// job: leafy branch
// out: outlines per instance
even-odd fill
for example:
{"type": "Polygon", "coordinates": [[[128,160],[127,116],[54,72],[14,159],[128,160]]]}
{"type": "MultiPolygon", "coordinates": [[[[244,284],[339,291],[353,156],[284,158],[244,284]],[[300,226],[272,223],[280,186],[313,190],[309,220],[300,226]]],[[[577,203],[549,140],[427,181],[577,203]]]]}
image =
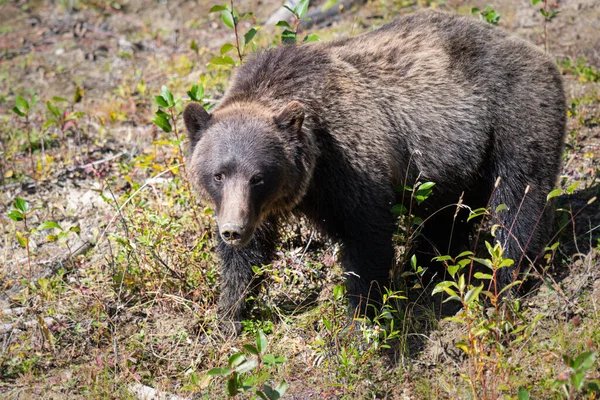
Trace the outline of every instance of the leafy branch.
{"type": "MultiPolygon", "coordinates": [[[[308,18],[304,18],[308,10],[309,4],[309,0],[301,0],[293,9],[284,4],[283,7],[292,13],[294,19],[293,26],[286,21],[279,21],[275,26],[285,28],[281,35],[283,45],[284,44],[296,44],[301,20],[308,20],[308,18]]],[[[321,39],[315,34],[308,34],[304,37],[303,42],[319,41],[321,39]]]]}
{"type": "Polygon", "coordinates": [[[220,50],[220,56],[213,58],[210,62],[211,64],[216,65],[235,66],[235,61],[226,54],[234,49],[236,50],[240,63],[243,61],[245,50],[255,36],[258,31],[255,27],[252,28],[244,34],[240,42],[239,22],[245,19],[252,18],[254,17],[253,13],[247,13],[240,16],[235,9],[233,0],[230,0],[230,5],[219,5],[213,6],[208,13],[221,12],[222,21],[225,25],[234,30],[235,38],[235,44],[227,43],[222,46],[220,50]]]}
{"type": "MultiPolygon", "coordinates": [[[[543,23],[544,31],[544,49],[547,53],[548,49],[548,41],[547,26],[548,22],[558,15],[559,11],[549,11],[548,6],[548,0],[543,0],[543,7],[539,9],[540,12],[544,18],[544,25],[543,23]]],[[[541,0],[532,0],[532,5],[537,5],[541,0]]]]}

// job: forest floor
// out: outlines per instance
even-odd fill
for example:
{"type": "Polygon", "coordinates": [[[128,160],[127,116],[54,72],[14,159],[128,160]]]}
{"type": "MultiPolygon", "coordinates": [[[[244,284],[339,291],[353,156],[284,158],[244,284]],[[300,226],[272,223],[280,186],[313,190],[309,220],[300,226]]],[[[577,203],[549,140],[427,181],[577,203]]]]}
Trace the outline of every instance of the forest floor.
{"type": "MultiPolygon", "coordinates": [[[[211,104],[219,101],[235,68],[226,62],[212,62],[226,43],[235,43],[235,36],[216,13],[208,13],[219,1],[120,0],[0,1],[0,366],[0,398],[34,399],[93,398],[225,398],[228,389],[225,378],[206,374],[214,367],[227,367],[230,356],[266,333],[269,354],[284,357],[272,362],[262,353],[261,362],[242,374],[254,388],[288,382],[287,399],[393,399],[526,398],[599,398],[594,388],[600,369],[595,357],[600,354],[600,214],[595,198],[600,192],[600,3],[594,0],[547,1],[548,11],[561,11],[545,26],[540,11],[545,1],[533,6],[529,0],[504,0],[493,6],[500,15],[499,26],[544,48],[555,58],[563,73],[568,103],[568,132],[557,201],[556,246],[548,251],[547,264],[531,270],[527,287],[502,315],[476,305],[450,319],[442,319],[432,285],[422,288],[417,275],[409,275],[399,293],[408,299],[390,299],[389,314],[370,324],[348,323],[337,247],[313,232],[302,220],[289,222],[274,263],[261,269],[267,284],[254,303],[253,318],[245,321],[242,336],[232,339],[220,336],[215,308],[218,274],[211,204],[199,204],[188,191],[181,159],[184,136],[182,118],[175,116],[174,132],[166,133],[151,122],[157,109],[154,98],[164,85],[180,100],[173,110],[177,116],[193,84],[202,85],[211,104]],[[9,218],[19,206],[26,218],[9,218]],[[481,340],[468,336],[476,323],[481,340]],[[15,103],[22,110],[27,117],[14,114],[15,103]],[[28,203],[15,205],[16,198],[28,203]]],[[[435,1],[377,0],[344,9],[300,33],[315,33],[324,41],[356,35],[419,9],[432,8],[468,15],[474,6],[485,10],[486,1],[435,1]]],[[[236,11],[255,14],[239,22],[241,33],[260,28],[245,53],[280,44],[282,29],[265,23],[283,4],[272,0],[237,0],[236,11]]],[[[241,397],[250,398],[257,389],[250,389],[241,397]]],[[[310,13],[325,4],[311,4],[310,13]]]]}

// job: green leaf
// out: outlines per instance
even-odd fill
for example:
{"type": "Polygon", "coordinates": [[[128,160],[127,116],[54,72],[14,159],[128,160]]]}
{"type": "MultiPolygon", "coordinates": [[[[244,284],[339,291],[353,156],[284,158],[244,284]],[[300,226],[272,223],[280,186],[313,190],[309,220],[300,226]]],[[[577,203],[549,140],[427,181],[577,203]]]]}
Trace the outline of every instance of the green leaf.
{"type": "Polygon", "coordinates": [[[254,346],[252,345],[246,344],[242,346],[242,347],[251,354],[255,355],[259,355],[259,353],[258,349],[254,346]]]}
{"type": "Polygon", "coordinates": [[[296,43],[296,36],[294,32],[288,29],[287,29],[283,31],[281,35],[283,44],[292,44],[296,43]]]}
{"type": "Polygon", "coordinates": [[[16,232],[16,234],[15,235],[19,244],[22,248],[27,248],[29,241],[29,239],[21,234],[20,232],[16,232]]]}
{"type": "Polygon", "coordinates": [[[306,35],[304,39],[303,38],[303,42],[308,42],[319,41],[321,40],[319,36],[313,33],[309,33],[311,34],[306,35]]]}
{"type": "Polygon", "coordinates": [[[266,394],[259,390],[257,390],[256,393],[257,396],[261,398],[259,399],[265,400],[269,400],[269,399],[266,394]]]}
{"type": "Polygon", "coordinates": [[[173,95],[164,84],[161,88],[161,94],[162,98],[166,101],[168,105],[167,107],[171,107],[175,106],[174,98],[173,95]]]}
{"type": "Polygon", "coordinates": [[[227,382],[227,388],[228,394],[232,397],[236,396],[239,391],[238,388],[238,384],[237,373],[234,372],[228,379],[227,382]]]}
{"type": "Polygon", "coordinates": [[[161,96],[154,96],[155,103],[159,106],[163,107],[168,108],[169,106],[168,102],[161,96]]]}
{"type": "Polygon", "coordinates": [[[22,117],[25,117],[26,115],[25,113],[20,110],[17,106],[14,106],[12,109],[13,113],[14,113],[22,117]]]}
{"type": "Polygon", "coordinates": [[[532,5],[535,5],[541,1],[542,0],[532,0],[532,5]]]}
{"type": "Polygon", "coordinates": [[[547,201],[548,201],[553,198],[561,195],[563,191],[561,190],[563,189],[556,189],[552,191],[547,195],[547,201]]]}
{"type": "Polygon", "coordinates": [[[506,258],[508,259],[503,259],[499,266],[497,267],[500,268],[509,267],[513,265],[514,264],[514,260],[510,259],[506,258]]]}
{"type": "Polygon", "coordinates": [[[449,273],[452,277],[453,278],[460,268],[460,266],[458,265],[450,265],[452,266],[448,266],[448,271],[449,273]]]}
{"type": "Polygon", "coordinates": [[[273,387],[265,383],[264,386],[264,391],[265,395],[270,399],[268,400],[277,400],[283,397],[287,390],[289,386],[285,381],[280,382],[277,386],[273,387]]]}
{"type": "Polygon", "coordinates": [[[465,251],[461,252],[456,258],[458,258],[456,259],[468,256],[471,256],[475,254],[471,251],[465,251]]]}
{"type": "Polygon", "coordinates": [[[24,216],[22,212],[18,210],[14,209],[7,213],[7,217],[17,222],[23,221],[24,220],[24,216]]]}
{"type": "Polygon", "coordinates": [[[192,86],[192,87],[187,93],[191,100],[199,102],[202,102],[204,98],[204,89],[202,85],[200,85],[200,86],[196,84],[192,86]]]}
{"type": "Polygon", "coordinates": [[[435,182],[426,182],[418,186],[417,190],[427,190],[431,188],[435,185],[435,182]]]}
{"type": "Polygon", "coordinates": [[[160,116],[167,119],[168,120],[170,120],[170,115],[165,112],[164,111],[160,109],[155,112],[155,115],[160,116]]]}
{"type": "Polygon", "coordinates": [[[52,97],[51,101],[54,102],[68,102],[68,100],[64,98],[55,96],[53,97],[52,97]]]}
{"type": "Polygon", "coordinates": [[[21,198],[16,198],[13,204],[15,208],[23,213],[26,213],[29,209],[29,205],[26,200],[25,200],[21,198]]]}
{"type": "Polygon", "coordinates": [[[486,274],[481,272],[476,272],[473,276],[475,277],[473,278],[480,279],[490,280],[494,277],[490,274],[486,274]]]}
{"type": "Polygon", "coordinates": [[[228,364],[230,368],[235,368],[244,362],[246,359],[245,355],[242,353],[236,353],[229,357],[228,364]]]}
{"type": "Polygon", "coordinates": [[[267,354],[262,357],[263,364],[264,363],[270,366],[275,364],[276,362],[275,356],[272,354],[267,354]]]}
{"type": "Polygon", "coordinates": [[[582,385],[584,378],[585,375],[584,372],[577,372],[571,376],[571,381],[573,386],[578,390],[580,390],[581,389],[583,385],[582,385]]]}
{"type": "Polygon", "coordinates": [[[391,211],[393,215],[403,215],[407,214],[408,210],[404,205],[401,204],[397,204],[392,207],[391,211]]]}
{"type": "Polygon", "coordinates": [[[75,103],[79,103],[82,99],[85,92],[85,90],[81,87],[78,85],[76,85],[76,86],[73,98],[73,102],[75,103]]]}
{"type": "Polygon", "coordinates": [[[514,281],[509,284],[502,289],[499,294],[500,295],[505,292],[509,290],[514,286],[518,285],[522,283],[522,281],[516,280],[518,281],[514,281]]]}
{"type": "Polygon", "coordinates": [[[211,64],[221,66],[235,66],[235,62],[231,57],[227,56],[222,56],[220,57],[215,57],[208,63],[211,64]]]}
{"type": "Polygon", "coordinates": [[[480,293],[484,286],[483,283],[481,286],[475,287],[468,291],[466,295],[465,296],[465,301],[466,303],[470,303],[473,301],[477,301],[479,297],[479,293],[480,293]]]}
{"type": "Polygon", "coordinates": [[[490,269],[493,269],[493,265],[491,261],[487,259],[479,258],[473,258],[474,261],[485,266],[490,269]]]}
{"type": "Polygon", "coordinates": [[[452,260],[452,257],[448,255],[443,255],[445,256],[437,256],[432,258],[432,262],[433,261],[441,262],[448,261],[452,260]]]}
{"type": "Polygon", "coordinates": [[[233,44],[227,43],[221,47],[220,52],[221,55],[224,55],[230,51],[236,48],[235,47],[233,44]]]}
{"type": "Polygon", "coordinates": [[[209,11],[209,13],[219,12],[227,10],[227,11],[229,10],[229,6],[223,5],[214,5],[209,11]]]}
{"type": "Polygon", "coordinates": [[[235,371],[241,374],[250,371],[258,366],[258,360],[254,358],[247,360],[242,363],[235,368],[235,371]]]}
{"type": "Polygon", "coordinates": [[[302,18],[306,13],[308,9],[309,4],[309,0],[301,0],[296,6],[294,9],[294,13],[296,14],[298,18],[302,18]]]}
{"type": "Polygon", "coordinates": [[[17,96],[15,102],[15,106],[20,110],[25,113],[30,110],[29,102],[28,104],[27,100],[20,96],[17,96]]]}
{"type": "Polygon", "coordinates": [[[576,181],[565,189],[565,192],[570,195],[574,193],[574,192],[577,188],[578,187],[580,182],[578,181],[576,181]]]}
{"type": "Polygon", "coordinates": [[[600,381],[598,380],[590,380],[592,381],[587,381],[585,384],[586,389],[593,392],[600,392],[600,381]]]}
{"type": "Polygon", "coordinates": [[[172,131],[172,127],[169,121],[165,116],[158,114],[157,114],[155,118],[151,121],[153,122],[164,131],[164,132],[169,133],[172,131]]]}
{"type": "Polygon", "coordinates": [[[30,103],[30,108],[33,108],[38,101],[39,99],[39,97],[37,93],[35,93],[31,96],[30,103]]]}
{"type": "Polygon", "coordinates": [[[53,221],[48,221],[39,225],[37,229],[39,231],[44,230],[57,228],[56,229],[62,230],[61,226],[57,223],[53,221]]]}
{"type": "Polygon", "coordinates": [[[453,282],[449,281],[445,281],[437,284],[432,293],[432,295],[434,295],[441,292],[446,292],[448,295],[453,296],[457,296],[457,294],[454,290],[449,287],[451,286],[455,286],[457,285],[453,282]]]}
{"type": "Polygon", "coordinates": [[[578,370],[585,371],[589,370],[594,364],[596,359],[596,352],[592,351],[588,351],[580,354],[574,361],[574,369],[578,370]]]}
{"type": "Polygon", "coordinates": [[[58,118],[61,116],[61,111],[49,101],[47,101],[46,104],[47,108],[51,113],[53,115],[58,118]]]}
{"type": "Polygon", "coordinates": [[[500,211],[507,210],[508,208],[506,204],[501,204],[497,206],[495,210],[495,212],[497,215],[500,211]]]}
{"type": "Polygon", "coordinates": [[[267,347],[267,341],[266,336],[263,331],[259,329],[257,332],[256,342],[258,351],[262,354],[266,351],[267,347]]]}
{"type": "Polygon", "coordinates": [[[471,13],[474,14],[476,14],[480,12],[480,10],[478,8],[474,7],[471,9],[471,13]]]}
{"type": "Polygon", "coordinates": [[[460,349],[464,351],[467,355],[470,354],[470,349],[469,345],[465,342],[461,342],[463,341],[456,343],[455,346],[460,349]]]}
{"type": "Polygon", "coordinates": [[[286,9],[296,16],[297,18],[296,12],[291,8],[285,4],[282,7],[286,9]]]}
{"type": "Polygon", "coordinates": [[[55,119],[49,119],[51,120],[47,120],[42,126],[42,130],[45,130],[52,125],[57,123],[55,119]]]}
{"type": "Polygon", "coordinates": [[[248,45],[253,39],[257,32],[257,29],[253,28],[251,28],[244,36],[244,45],[248,45]]]}
{"type": "Polygon", "coordinates": [[[193,39],[190,45],[190,49],[193,51],[198,55],[199,49],[197,42],[194,40],[193,39]]]}
{"type": "Polygon", "coordinates": [[[480,208],[473,210],[467,219],[467,222],[474,218],[478,217],[485,214],[487,211],[487,209],[485,208],[480,208]]]}
{"type": "Polygon", "coordinates": [[[226,25],[231,28],[233,29],[235,25],[233,15],[230,10],[226,10],[222,12],[222,19],[225,24],[226,25]]]}
{"type": "Polygon", "coordinates": [[[290,28],[291,30],[291,27],[289,23],[285,21],[278,21],[275,26],[278,27],[290,28]]]}
{"type": "Polygon", "coordinates": [[[207,372],[207,375],[212,376],[224,376],[229,375],[232,371],[231,369],[227,368],[213,368],[207,372]]]}

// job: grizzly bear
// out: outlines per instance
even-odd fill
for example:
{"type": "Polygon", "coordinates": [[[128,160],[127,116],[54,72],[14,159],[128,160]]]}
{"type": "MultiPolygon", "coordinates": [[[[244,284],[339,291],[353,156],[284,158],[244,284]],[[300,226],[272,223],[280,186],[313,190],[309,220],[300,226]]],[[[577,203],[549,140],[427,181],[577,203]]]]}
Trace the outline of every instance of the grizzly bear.
{"type": "MultiPolygon", "coordinates": [[[[237,71],[228,91],[211,115],[199,103],[190,103],[183,112],[190,143],[189,168],[190,180],[203,196],[214,202],[218,226],[218,252],[222,261],[220,311],[230,321],[239,322],[245,310],[245,296],[254,282],[253,265],[269,264],[278,242],[278,222],[292,213],[302,214],[320,230],[341,245],[341,262],[347,274],[346,283],[351,310],[363,312],[368,304],[377,304],[382,288],[388,285],[395,256],[392,240],[396,227],[391,208],[401,200],[394,189],[406,182],[435,181],[434,193],[424,204],[423,213],[429,215],[459,201],[473,208],[507,206],[494,217],[500,226],[494,238],[505,247],[505,256],[518,262],[524,257],[534,259],[544,248],[549,218],[546,196],[554,187],[561,164],[566,114],[561,77],[552,59],[534,46],[495,27],[471,18],[436,12],[425,12],[403,17],[370,33],[342,40],[285,46],[264,51],[247,60],[237,71]]],[[[437,215],[428,222],[422,236],[445,254],[451,247],[448,242],[453,224],[437,215]]],[[[498,276],[499,288],[514,280],[515,271],[505,267],[498,276]]]]}

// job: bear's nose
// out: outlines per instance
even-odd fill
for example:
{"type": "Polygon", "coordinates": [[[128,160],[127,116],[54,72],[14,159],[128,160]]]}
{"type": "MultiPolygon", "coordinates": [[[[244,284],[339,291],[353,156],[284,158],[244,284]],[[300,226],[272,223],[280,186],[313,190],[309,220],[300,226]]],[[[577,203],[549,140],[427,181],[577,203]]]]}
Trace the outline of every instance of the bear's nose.
{"type": "Polygon", "coordinates": [[[237,224],[227,223],[222,226],[220,231],[221,233],[221,237],[227,242],[235,242],[241,240],[242,236],[243,228],[241,225],[237,224]]]}

